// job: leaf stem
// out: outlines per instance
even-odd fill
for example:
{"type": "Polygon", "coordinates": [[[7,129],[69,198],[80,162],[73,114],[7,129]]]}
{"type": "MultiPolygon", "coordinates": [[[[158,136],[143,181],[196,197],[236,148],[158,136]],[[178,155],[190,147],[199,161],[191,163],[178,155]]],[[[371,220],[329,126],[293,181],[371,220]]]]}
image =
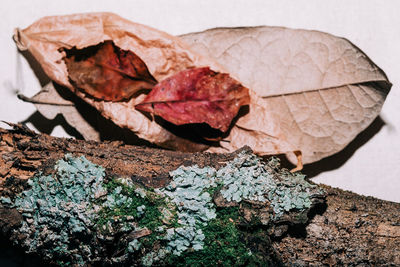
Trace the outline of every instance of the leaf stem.
{"type": "Polygon", "coordinates": [[[40,101],[34,99],[26,96],[22,94],[19,93],[18,95],[17,93],[17,97],[21,100],[25,102],[27,102],[35,104],[54,105],[59,106],[75,106],[73,102],[65,101],[67,102],[62,103],[58,102],[54,102],[40,101]]]}

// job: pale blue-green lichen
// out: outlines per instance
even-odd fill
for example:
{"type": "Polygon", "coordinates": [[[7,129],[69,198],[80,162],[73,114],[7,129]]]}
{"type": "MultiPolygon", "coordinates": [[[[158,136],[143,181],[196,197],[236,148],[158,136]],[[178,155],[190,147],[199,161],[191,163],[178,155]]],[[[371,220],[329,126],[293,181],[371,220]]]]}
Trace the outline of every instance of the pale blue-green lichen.
{"type": "Polygon", "coordinates": [[[78,263],[95,258],[97,252],[84,242],[80,243],[73,248],[69,245],[73,236],[89,236],[94,225],[94,220],[97,216],[96,209],[92,206],[96,199],[104,195],[106,191],[102,186],[105,175],[103,168],[92,163],[83,157],[75,158],[70,155],[66,155],[64,159],[58,161],[55,167],[56,174],[52,175],[39,175],[27,181],[31,188],[25,191],[16,197],[14,205],[22,214],[25,218],[19,232],[26,235],[25,244],[29,251],[36,251],[40,248],[43,252],[45,258],[62,257],[66,257],[78,263]]]}
{"type": "Polygon", "coordinates": [[[179,255],[184,251],[190,248],[198,250],[203,248],[204,235],[199,227],[202,225],[206,225],[208,221],[216,217],[216,211],[215,206],[212,201],[212,197],[204,190],[212,187],[216,187],[215,178],[215,169],[209,167],[199,168],[197,166],[187,167],[182,166],[169,174],[173,177],[172,182],[161,191],[177,206],[178,223],[182,226],[175,229],[168,229],[166,239],[168,241],[168,246],[174,254],[179,255]]]}
{"type": "MultiPolygon", "coordinates": [[[[256,156],[245,150],[219,170],[209,167],[200,168],[197,166],[181,167],[169,174],[173,180],[163,189],[151,191],[135,185],[130,178],[115,178],[110,182],[105,182],[105,172],[103,168],[92,163],[83,157],[77,158],[67,155],[55,165],[56,174],[50,175],[39,175],[28,181],[31,188],[21,193],[15,200],[14,206],[22,213],[25,219],[19,231],[27,235],[25,244],[31,252],[40,249],[46,258],[60,257],[75,263],[91,262],[100,259],[102,252],[92,245],[93,241],[87,238],[77,245],[71,246],[71,240],[80,236],[84,236],[112,242],[114,233],[138,232],[144,229],[151,229],[149,238],[136,237],[132,240],[126,240],[125,254],[111,259],[112,263],[121,263],[132,257],[140,257],[135,260],[146,266],[161,261],[169,254],[178,256],[189,251],[199,251],[205,249],[205,242],[207,234],[203,229],[218,219],[217,208],[213,201],[215,191],[227,201],[239,203],[245,200],[267,203],[273,208],[274,214],[271,214],[271,220],[279,219],[285,212],[307,210],[311,205],[310,191],[314,186],[306,182],[303,175],[281,172],[279,177],[256,156]],[[147,243],[156,242],[162,247],[153,251],[147,243]],[[149,202],[149,197],[159,199],[153,203],[149,202]],[[97,231],[95,236],[90,234],[97,231]]],[[[11,199],[1,198],[3,204],[10,205],[11,199]]]]}
{"type": "Polygon", "coordinates": [[[199,232],[201,225],[205,225],[217,216],[215,204],[206,189],[221,187],[220,194],[229,202],[233,201],[238,203],[243,200],[247,200],[270,203],[274,211],[270,219],[279,219],[286,212],[293,210],[305,210],[311,206],[310,189],[316,186],[308,183],[301,174],[281,173],[279,180],[265,165],[260,158],[250,152],[244,151],[237,155],[237,157],[218,170],[210,167],[200,168],[196,165],[188,167],[183,166],[169,173],[173,179],[170,184],[160,191],[166,195],[177,205],[179,222],[182,226],[178,234],[175,229],[168,229],[166,239],[169,240],[168,247],[176,256],[190,248],[196,250],[203,249],[204,233],[199,232]]]}
{"type": "Polygon", "coordinates": [[[275,218],[282,216],[285,211],[306,209],[311,206],[310,189],[317,187],[309,183],[305,180],[305,176],[301,174],[281,173],[279,178],[275,177],[273,173],[267,168],[260,158],[251,153],[244,151],[239,154],[234,160],[228,163],[217,171],[213,168],[208,167],[200,168],[196,166],[186,167],[181,167],[169,174],[173,177],[173,181],[166,187],[164,192],[173,199],[172,201],[181,205],[179,217],[184,219],[182,223],[191,225],[196,221],[202,220],[206,221],[211,219],[204,215],[208,213],[213,214],[215,210],[211,202],[211,198],[204,189],[212,187],[222,186],[220,192],[225,199],[229,202],[234,201],[239,203],[243,200],[249,200],[262,202],[269,201],[275,212],[275,218]]]}
{"type": "MultiPolygon", "coordinates": [[[[105,169],[94,164],[83,157],[75,158],[68,154],[63,159],[59,160],[54,167],[55,173],[50,175],[39,174],[28,181],[30,188],[17,196],[14,203],[8,198],[3,198],[2,202],[17,208],[22,214],[24,218],[22,225],[18,231],[26,236],[24,244],[28,252],[40,251],[45,259],[62,258],[57,262],[61,264],[92,262],[101,258],[100,246],[92,246],[96,243],[95,239],[106,241],[112,241],[115,234],[146,229],[140,226],[141,218],[146,219],[146,223],[154,223],[145,216],[153,216],[154,208],[150,209],[150,215],[147,214],[148,208],[144,204],[148,203],[146,190],[134,185],[131,179],[123,178],[117,178],[113,181],[105,182],[105,169]],[[71,241],[84,238],[77,243],[71,241]]],[[[132,253],[139,250],[142,245],[139,240],[135,239],[127,244],[126,251],[132,253]]],[[[109,259],[116,263],[126,260],[127,255],[109,259]]]]}
{"type": "Polygon", "coordinates": [[[266,201],[265,194],[274,184],[273,178],[271,174],[265,170],[263,165],[261,165],[259,160],[256,156],[242,157],[240,155],[231,162],[217,172],[217,176],[223,185],[221,192],[222,196],[228,201],[241,202],[243,199],[264,202],[266,201]]]}
{"type": "Polygon", "coordinates": [[[191,247],[194,251],[203,249],[203,242],[205,238],[204,233],[203,235],[202,229],[198,229],[197,227],[193,226],[183,226],[185,227],[173,228],[167,230],[167,235],[165,236],[165,240],[168,240],[167,248],[168,248],[176,255],[180,255],[184,251],[185,251],[191,247]]]}
{"type": "Polygon", "coordinates": [[[136,239],[132,240],[132,241],[128,243],[128,251],[132,253],[140,249],[141,245],[141,243],[136,239]]]}
{"type": "Polygon", "coordinates": [[[165,258],[171,251],[168,249],[167,249],[162,248],[157,251],[153,251],[148,253],[144,256],[141,259],[141,264],[144,266],[152,266],[154,262],[155,263],[156,263],[165,258]]]}
{"type": "Polygon", "coordinates": [[[0,200],[1,203],[5,205],[12,205],[12,200],[8,197],[1,197],[0,200]]]}
{"type": "Polygon", "coordinates": [[[274,218],[278,219],[286,212],[293,210],[303,210],[311,207],[310,189],[317,187],[309,183],[305,180],[305,176],[301,174],[281,173],[279,178],[269,171],[259,157],[253,154],[241,152],[234,160],[230,162],[224,167],[218,170],[216,180],[224,185],[221,191],[222,196],[228,201],[240,202],[244,199],[262,202],[269,201],[275,213],[274,218]]]}

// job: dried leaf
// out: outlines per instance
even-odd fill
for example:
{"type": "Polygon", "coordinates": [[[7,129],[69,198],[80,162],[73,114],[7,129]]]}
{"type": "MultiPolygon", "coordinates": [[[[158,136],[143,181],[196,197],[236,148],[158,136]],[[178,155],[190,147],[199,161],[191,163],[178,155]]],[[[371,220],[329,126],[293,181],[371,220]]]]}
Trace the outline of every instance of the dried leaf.
{"type": "Polygon", "coordinates": [[[166,120],[177,125],[181,125],[191,123],[206,123],[213,128],[218,129],[224,132],[228,130],[232,120],[237,114],[241,106],[249,104],[249,96],[248,89],[244,87],[238,82],[233,79],[227,74],[216,73],[207,67],[186,70],[164,80],[155,86],[152,90],[142,102],[136,106],[137,109],[155,114],[160,116],[166,120]]]}
{"type": "Polygon", "coordinates": [[[188,68],[208,66],[215,71],[225,72],[217,62],[194,52],[183,42],[178,38],[152,28],[126,20],[112,13],[89,13],[72,15],[45,17],[37,21],[24,30],[17,29],[14,38],[20,50],[29,50],[39,63],[51,80],[68,88],[85,101],[94,107],[106,118],[110,119],[120,127],[129,129],[139,137],[165,147],[187,151],[196,151],[205,150],[207,146],[178,137],[162,127],[157,123],[138,111],[134,107],[144,99],[146,95],[142,93],[124,102],[115,102],[103,101],[89,97],[84,93],[76,90],[70,82],[70,77],[64,59],[66,55],[66,50],[74,48],[79,49],[96,45],[111,40],[119,49],[133,52],[143,61],[152,77],[159,81],[188,68]]]}
{"type": "MultiPolygon", "coordinates": [[[[249,114],[240,118],[228,137],[221,144],[224,151],[232,151],[246,144],[256,152],[262,154],[270,154],[298,150],[302,151],[304,163],[310,163],[340,151],[376,118],[390,89],[391,85],[384,73],[362,52],[347,40],[317,31],[295,30],[276,27],[253,27],[251,28],[220,28],[181,36],[195,51],[214,58],[247,87],[253,90],[258,94],[252,94],[249,114]]],[[[297,161],[293,156],[288,155],[292,162],[297,161]]],[[[217,148],[212,148],[212,152],[222,150],[217,148]]]]}
{"type": "Polygon", "coordinates": [[[119,49],[112,41],[106,41],[97,45],[84,48],[85,49],[64,49],[67,55],[64,59],[67,66],[69,77],[77,88],[89,95],[100,100],[111,101],[116,101],[127,100],[140,90],[153,88],[156,82],[149,72],[144,62],[134,53],[128,50],[119,49]]]}
{"type": "MultiPolygon", "coordinates": [[[[337,152],[347,145],[356,135],[370,124],[377,115],[391,86],[384,73],[375,65],[356,47],[344,39],[320,32],[269,27],[212,29],[201,33],[188,34],[182,37],[191,47],[177,38],[139,24],[133,23],[109,13],[96,13],[44,18],[24,30],[17,30],[15,37],[19,49],[28,49],[37,59],[51,79],[73,90],[63,58],[66,54],[58,49],[82,48],[98,44],[111,39],[119,49],[133,52],[144,62],[152,76],[159,81],[186,69],[207,66],[217,72],[228,73],[250,90],[250,98],[249,113],[239,119],[221,144],[222,148],[212,148],[208,151],[231,151],[244,145],[250,145],[258,154],[273,154],[301,150],[305,163],[313,162],[337,152]]],[[[77,91],[77,95],[100,111],[106,118],[110,118],[119,126],[129,128],[140,137],[163,146],[188,151],[206,149],[190,141],[177,137],[133,108],[145,99],[146,95],[140,94],[126,102],[105,102],[86,97],[83,93],[77,91]]]]}

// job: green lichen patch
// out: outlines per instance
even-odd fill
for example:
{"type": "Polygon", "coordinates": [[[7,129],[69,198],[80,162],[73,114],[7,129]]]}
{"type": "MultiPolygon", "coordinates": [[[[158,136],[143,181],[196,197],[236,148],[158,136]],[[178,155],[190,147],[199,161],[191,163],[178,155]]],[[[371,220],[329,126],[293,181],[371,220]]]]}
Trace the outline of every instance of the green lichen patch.
{"type": "Polygon", "coordinates": [[[30,189],[23,192],[16,197],[14,205],[25,217],[19,232],[26,236],[24,244],[28,252],[34,252],[41,251],[45,259],[57,259],[59,263],[66,263],[75,262],[79,264],[94,260],[99,251],[90,245],[92,241],[91,229],[94,225],[93,221],[97,216],[96,209],[90,206],[96,199],[107,192],[102,186],[105,176],[103,168],[92,163],[83,157],[75,158],[67,154],[64,159],[58,161],[55,166],[56,174],[44,176],[39,175],[29,180],[30,189]]]}
{"type": "MultiPolygon", "coordinates": [[[[299,173],[292,174],[288,171],[282,170],[279,176],[269,170],[259,157],[251,153],[242,152],[232,161],[222,168],[217,171],[217,180],[224,185],[220,193],[228,201],[240,202],[244,200],[263,202],[268,201],[272,207],[274,211],[273,219],[279,219],[286,212],[294,210],[300,211],[305,210],[311,207],[311,190],[317,188],[305,180],[305,176],[299,173]]],[[[273,157],[272,161],[277,162],[273,157]]],[[[276,165],[275,162],[270,165],[276,165]]]]}
{"type": "MultiPolygon", "coordinates": [[[[209,167],[203,168],[198,168],[197,166],[181,167],[169,174],[174,178],[171,184],[166,187],[164,191],[175,203],[181,203],[182,208],[179,208],[181,212],[179,215],[184,224],[192,224],[202,218],[206,221],[211,219],[204,215],[207,213],[214,214],[213,204],[208,199],[218,191],[227,202],[234,202],[239,203],[243,201],[250,201],[262,203],[268,203],[273,208],[274,214],[271,215],[271,219],[278,220],[286,213],[292,211],[304,211],[311,207],[313,194],[324,193],[315,186],[305,180],[305,176],[299,173],[293,174],[286,170],[280,170],[279,176],[269,168],[260,158],[248,151],[244,151],[238,154],[236,158],[218,170],[209,167]],[[192,219],[192,223],[187,221],[192,219]]],[[[271,158],[271,165],[275,167],[278,165],[276,158],[271,158]]]]}
{"type": "Polygon", "coordinates": [[[143,254],[152,248],[166,225],[176,225],[177,218],[174,210],[175,206],[166,202],[161,194],[157,194],[151,189],[146,189],[132,183],[131,179],[106,177],[104,168],[94,164],[83,157],[76,158],[69,155],[68,154],[54,165],[55,173],[51,175],[37,175],[28,181],[30,188],[17,196],[14,203],[8,198],[3,198],[1,202],[14,207],[22,213],[24,220],[21,227],[18,231],[26,236],[23,246],[30,252],[40,252],[45,260],[49,260],[61,265],[77,264],[81,265],[88,262],[100,262],[104,257],[108,257],[110,262],[118,264],[129,261],[132,257],[143,254]],[[116,250],[122,250],[122,256],[113,256],[114,252],[107,251],[107,242],[115,242],[116,250]],[[164,217],[167,211],[169,218],[167,223],[164,217]],[[121,240],[113,240],[119,235],[121,240]]]}
{"type": "Polygon", "coordinates": [[[207,222],[216,218],[216,211],[210,193],[205,190],[216,186],[215,179],[215,169],[207,167],[205,168],[198,168],[196,165],[191,167],[182,167],[170,173],[173,178],[172,182],[165,188],[160,191],[168,197],[170,201],[176,205],[177,209],[178,222],[179,226],[174,228],[169,228],[165,238],[168,242],[167,247],[172,253],[178,256],[184,251],[189,249],[198,250],[203,250],[203,245],[204,235],[201,226],[207,225],[207,222]]]}
{"type": "Polygon", "coordinates": [[[210,264],[218,264],[224,262],[228,265],[240,266],[244,265],[259,264],[260,258],[256,252],[248,249],[242,237],[244,233],[239,228],[239,217],[249,217],[248,223],[258,225],[269,225],[274,221],[280,220],[284,215],[294,211],[298,214],[304,214],[311,206],[312,202],[311,198],[316,186],[312,185],[306,181],[304,176],[283,171],[278,175],[273,170],[278,163],[271,164],[273,168],[267,167],[261,159],[248,151],[239,153],[236,158],[218,170],[209,167],[201,168],[197,166],[181,167],[170,173],[173,181],[161,191],[177,206],[178,221],[182,226],[177,234],[177,229],[169,229],[167,237],[167,249],[172,252],[168,259],[169,263],[175,262],[185,265],[196,265],[196,263],[205,261],[210,264]],[[220,195],[224,198],[225,208],[216,208],[214,195],[220,195]],[[227,210],[235,210],[234,215],[224,216],[227,210]],[[256,203],[258,208],[254,209],[250,203],[256,203]],[[233,205],[228,203],[235,203],[234,207],[226,208],[233,205]]]}
{"type": "MultiPolygon", "coordinates": [[[[18,231],[26,236],[24,246],[31,252],[39,252],[44,258],[61,265],[90,263],[115,265],[167,265],[188,266],[211,265],[240,266],[266,266],[268,261],[264,251],[254,243],[259,243],[248,230],[268,233],[268,229],[274,221],[282,224],[282,218],[305,221],[307,212],[313,204],[314,194],[322,194],[317,188],[306,181],[302,175],[283,171],[276,172],[277,163],[274,159],[268,167],[260,158],[248,151],[243,151],[234,159],[218,170],[210,167],[199,168],[198,166],[181,167],[170,173],[172,180],[166,187],[158,189],[146,188],[133,182],[129,178],[108,177],[102,167],[94,164],[83,157],[75,158],[68,154],[54,165],[55,172],[49,176],[40,174],[29,180],[30,188],[19,194],[14,201],[9,198],[0,198],[3,205],[13,206],[22,213],[24,220],[21,227],[18,231]]],[[[268,236],[260,234],[260,239],[268,246],[268,236]]]]}

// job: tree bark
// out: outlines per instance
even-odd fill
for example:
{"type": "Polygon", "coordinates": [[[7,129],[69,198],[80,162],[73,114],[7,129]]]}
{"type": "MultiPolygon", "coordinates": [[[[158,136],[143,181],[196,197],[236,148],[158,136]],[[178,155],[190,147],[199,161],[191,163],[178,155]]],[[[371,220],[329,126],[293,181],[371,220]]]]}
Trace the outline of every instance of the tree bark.
{"type": "MultiPolygon", "coordinates": [[[[400,266],[400,204],[362,196],[353,193],[322,185],[327,194],[326,204],[313,209],[308,215],[310,219],[307,225],[297,224],[290,226],[288,232],[280,237],[272,236],[271,250],[266,250],[276,264],[290,266],[400,266]]],[[[227,154],[193,153],[185,153],[125,145],[120,142],[90,142],[72,139],[56,138],[42,134],[37,134],[22,126],[13,125],[13,130],[0,129],[0,197],[13,196],[26,188],[25,181],[40,170],[44,172],[51,172],[50,167],[67,153],[82,155],[94,163],[103,166],[108,172],[121,176],[130,177],[137,182],[150,187],[163,187],[170,181],[169,172],[176,169],[181,165],[189,165],[210,166],[218,168],[234,158],[237,153],[227,154]]],[[[3,234],[3,238],[17,238],[10,236],[10,232],[18,224],[22,217],[16,210],[8,211],[0,206],[0,228],[3,234]]]]}

